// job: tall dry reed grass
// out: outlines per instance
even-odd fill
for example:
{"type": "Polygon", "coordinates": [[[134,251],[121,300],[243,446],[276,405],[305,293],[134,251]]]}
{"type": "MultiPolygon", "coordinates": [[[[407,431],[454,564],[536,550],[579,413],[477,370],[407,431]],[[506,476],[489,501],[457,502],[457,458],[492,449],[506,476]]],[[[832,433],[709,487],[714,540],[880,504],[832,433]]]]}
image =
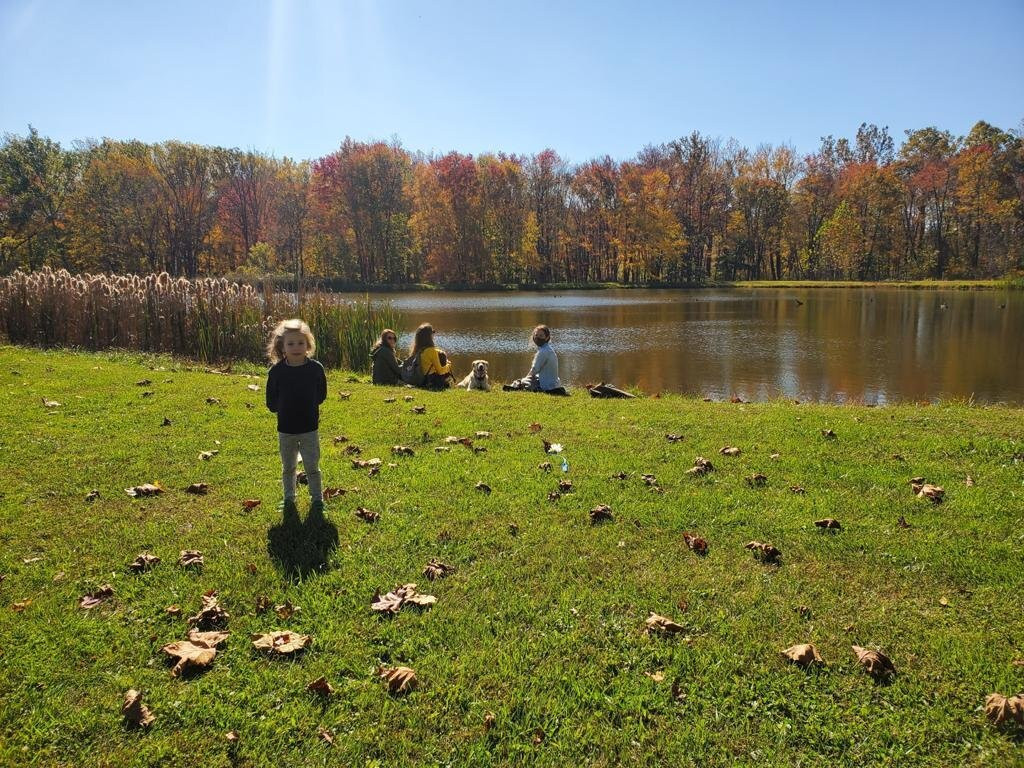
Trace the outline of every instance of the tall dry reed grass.
{"type": "Polygon", "coordinates": [[[241,360],[263,363],[268,334],[279,319],[298,315],[307,321],[317,338],[318,358],[325,366],[364,371],[369,367],[368,351],[384,327],[400,327],[400,317],[389,301],[372,301],[369,297],[349,303],[326,293],[307,294],[300,307],[294,294],[276,292],[268,285],[262,290],[221,279],[197,279],[173,278],[166,273],[144,276],[132,275],[78,274],[48,268],[30,273],[18,271],[0,280],[0,331],[9,343],[49,347],[69,347],[93,350],[120,348],[182,355],[213,364],[241,360]]]}

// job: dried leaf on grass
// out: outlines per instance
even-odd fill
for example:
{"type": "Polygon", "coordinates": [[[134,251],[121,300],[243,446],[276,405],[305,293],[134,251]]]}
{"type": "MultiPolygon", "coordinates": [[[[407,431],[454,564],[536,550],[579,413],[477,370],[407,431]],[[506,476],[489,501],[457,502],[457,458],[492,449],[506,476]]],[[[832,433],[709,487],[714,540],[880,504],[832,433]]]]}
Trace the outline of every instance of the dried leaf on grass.
{"type": "Polygon", "coordinates": [[[312,636],[286,631],[274,631],[269,633],[254,633],[250,635],[253,647],[258,650],[265,651],[273,655],[286,655],[296,653],[308,647],[313,641],[312,636]]]}
{"type": "Polygon", "coordinates": [[[344,435],[337,435],[333,437],[333,444],[337,445],[343,443],[347,443],[350,439],[344,435]]]}
{"type": "Polygon", "coordinates": [[[240,502],[245,510],[250,511],[256,508],[261,504],[261,500],[257,499],[247,499],[240,502]]]}
{"type": "Polygon", "coordinates": [[[339,487],[327,487],[322,489],[322,495],[324,500],[329,500],[343,495],[347,492],[346,489],[339,487]]]}
{"type": "Polygon", "coordinates": [[[414,396],[410,395],[405,395],[402,399],[406,402],[410,402],[414,400],[414,396]]]}
{"type": "Polygon", "coordinates": [[[787,661],[802,667],[809,667],[813,665],[823,665],[823,661],[816,648],[813,644],[797,644],[785,649],[781,653],[782,657],[787,661]]]}
{"type": "Polygon", "coordinates": [[[85,495],[85,502],[92,502],[100,497],[100,493],[98,489],[94,489],[85,495]]]}
{"type": "Polygon", "coordinates": [[[913,493],[920,499],[927,499],[933,503],[938,504],[944,500],[944,489],[940,486],[925,482],[921,477],[911,479],[911,485],[913,493]]]}
{"type": "Polygon", "coordinates": [[[756,541],[750,541],[744,547],[752,551],[755,557],[766,563],[779,563],[782,553],[777,548],[769,544],[756,541]]]}
{"type": "Polygon", "coordinates": [[[391,451],[393,455],[400,456],[414,456],[414,451],[411,447],[398,445],[392,447],[391,451]]]}
{"type": "Polygon", "coordinates": [[[684,435],[670,433],[665,435],[666,440],[670,443],[676,443],[680,442],[684,440],[684,435]]]}
{"type": "Polygon", "coordinates": [[[543,447],[545,453],[550,454],[557,454],[563,452],[563,445],[556,443],[552,443],[545,439],[542,439],[543,447]]]}
{"type": "Polygon", "coordinates": [[[686,629],[681,625],[664,616],[651,612],[645,623],[645,632],[649,633],[670,634],[674,634],[682,632],[686,629]]]}
{"type": "Polygon", "coordinates": [[[403,666],[393,667],[385,667],[381,666],[378,671],[378,676],[387,683],[389,692],[393,694],[403,694],[408,692],[415,688],[418,682],[415,672],[412,668],[403,666]]]}
{"type": "Polygon", "coordinates": [[[141,573],[151,568],[160,562],[160,557],[151,554],[147,552],[143,552],[138,554],[134,561],[129,564],[128,568],[135,573],[141,573]]]}
{"type": "Polygon", "coordinates": [[[697,476],[703,476],[715,470],[714,467],[710,461],[703,457],[699,456],[695,458],[693,467],[687,471],[687,474],[691,474],[697,476]]]}
{"type": "Polygon", "coordinates": [[[396,397],[386,397],[385,399],[384,397],[384,402],[388,404],[394,403],[398,400],[397,399],[396,397]]]}
{"type": "Polygon", "coordinates": [[[422,594],[417,592],[415,583],[408,583],[398,587],[382,596],[379,592],[375,594],[371,603],[371,609],[376,612],[395,615],[407,604],[422,608],[429,608],[437,602],[437,598],[431,595],[422,594]]]}
{"type": "Polygon", "coordinates": [[[992,693],[985,700],[985,714],[990,722],[998,726],[1011,723],[1024,727],[1024,695],[1009,697],[1004,696],[998,693],[992,693]]]}
{"type": "Polygon", "coordinates": [[[541,423],[535,422],[530,424],[528,428],[532,433],[536,433],[542,430],[541,423]]]}
{"type": "Polygon", "coordinates": [[[121,711],[126,725],[130,727],[145,728],[150,727],[155,720],[155,718],[147,707],[142,703],[142,693],[134,689],[130,689],[124,693],[124,700],[121,711]]]}
{"type": "Polygon", "coordinates": [[[219,454],[219,450],[200,451],[199,457],[201,460],[208,461],[212,459],[215,456],[219,454]]]}
{"type": "Polygon", "coordinates": [[[415,414],[421,414],[419,415],[425,414],[427,410],[425,405],[417,405],[412,408],[412,412],[415,414]]]}
{"type": "Polygon", "coordinates": [[[178,564],[183,567],[201,567],[204,563],[204,559],[201,551],[195,550],[182,550],[179,557],[178,564]]]}
{"type": "Polygon", "coordinates": [[[54,400],[50,400],[42,396],[41,400],[44,406],[49,409],[56,408],[61,406],[60,402],[54,400]]]}
{"type": "Polygon", "coordinates": [[[20,601],[14,602],[11,607],[14,612],[19,613],[24,611],[28,607],[33,603],[32,599],[27,598],[20,601]]]}
{"type": "Polygon", "coordinates": [[[185,489],[187,493],[195,495],[204,495],[208,493],[209,489],[209,483],[201,482],[191,484],[185,489]]]}
{"type": "Polygon", "coordinates": [[[490,486],[480,480],[475,486],[476,489],[486,494],[490,494],[491,490],[490,486]]]}
{"type": "Polygon", "coordinates": [[[362,469],[366,468],[373,469],[381,466],[382,462],[381,458],[373,458],[366,460],[352,459],[352,467],[356,469],[362,469]]]}
{"type": "Polygon", "coordinates": [[[864,648],[853,644],[851,647],[856,656],[859,663],[864,667],[868,674],[876,679],[883,680],[890,678],[896,674],[895,668],[891,661],[886,655],[879,651],[864,648]]]}
{"type": "Polygon", "coordinates": [[[552,491],[548,493],[547,499],[550,501],[558,501],[561,497],[561,493],[557,491],[552,491]]]}
{"type": "Polygon", "coordinates": [[[351,456],[357,456],[361,454],[361,447],[355,444],[348,444],[344,449],[344,454],[351,456]]]}
{"type": "Polygon", "coordinates": [[[300,470],[296,472],[295,480],[298,485],[308,485],[308,479],[307,474],[304,470],[300,470]]]}
{"type": "Polygon", "coordinates": [[[806,490],[802,486],[794,485],[789,487],[790,492],[799,495],[806,495],[806,490]]]}
{"type": "Polygon", "coordinates": [[[164,489],[159,482],[156,483],[147,483],[124,489],[128,495],[136,498],[156,495],[164,493],[164,489]]]}
{"type": "Polygon", "coordinates": [[[485,731],[490,731],[496,723],[496,715],[492,712],[486,712],[483,721],[483,726],[485,731]]]}
{"type": "Polygon", "coordinates": [[[171,604],[164,609],[166,614],[170,616],[176,617],[181,615],[182,611],[179,605],[175,604],[171,604]]]}
{"type": "Polygon", "coordinates": [[[224,625],[230,617],[219,603],[217,590],[209,590],[201,596],[202,605],[199,611],[194,615],[188,618],[188,626],[202,630],[207,630],[224,625]]]}
{"type": "Polygon", "coordinates": [[[550,461],[546,461],[539,464],[538,463],[538,467],[541,471],[548,472],[552,471],[552,465],[550,461]]]}
{"type": "Polygon", "coordinates": [[[422,573],[430,580],[434,580],[445,577],[455,571],[454,567],[441,561],[436,558],[431,558],[424,568],[422,573]]]}
{"type": "Polygon", "coordinates": [[[367,508],[361,506],[356,509],[355,516],[369,523],[374,523],[378,521],[380,517],[379,513],[372,511],[367,508]]]}
{"type": "MultiPolygon", "coordinates": [[[[612,475],[610,479],[615,479],[623,481],[629,478],[629,473],[624,472],[623,470],[612,475]]],[[[548,464],[549,469],[551,464],[548,464]]]]}
{"type": "Polygon", "coordinates": [[[279,618],[283,620],[288,620],[301,611],[301,608],[293,605],[290,600],[286,600],[283,604],[276,605],[274,609],[279,618]]]}
{"type": "Polygon", "coordinates": [[[492,437],[492,433],[488,431],[475,431],[475,437],[479,439],[488,439],[492,437]]]}
{"type": "Polygon", "coordinates": [[[905,518],[905,516],[901,515],[897,522],[898,527],[902,529],[908,529],[913,527],[905,518]]]}
{"type": "Polygon", "coordinates": [[[831,518],[826,518],[814,521],[814,525],[823,529],[836,531],[841,530],[841,525],[838,520],[831,518]]]}
{"type": "Polygon", "coordinates": [[[837,435],[831,428],[826,429],[822,429],[821,432],[822,436],[826,439],[836,439],[837,435]]]}
{"type": "Polygon", "coordinates": [[[719,452],[722,455],[732,457],[739,456],[741,453],[741,449],[737,447],[733,446],[728,446],[720,449],[719,452]]]}
{"type": "Polygon", "coordinates": [[[753,487],[762,487],[766,485],[769,479],[763,474],[759,473],[755,473],[745,478],[747,484],[753,487]]]}
{"type": "Polygon", "coordinates": [[[114,593],[113,587],[109,584],[104,584],[92,592],[81,597],[79,603],[79,608],[88,610],[94,608],[102,602],[113,597],[114,593]]]}
{"type": "Polygon", "coordinates": [[[684,542],[689,549],[702,556],[707,554],[708,544],[704,538],[698,535],[685,531],[682,535],[684,542]]]}
{"type": "Polygon", "coordinates": [[[591,524],[593,525],[605,521],[610,521],[614,520],[611,508],[606,504],[600,504],[590,510],[589,515],[591,524]]]}
{"type": "Polygon", "coordinates": [[[563,494],[565,494],[573,492],[574,488],[572,481],[561,479],[558,484],[558,490],[563,494]]]}
{"type": "Polygon", "coordinates": [[[208,668],[216,656],[216,647],[227,639],[229,632],[199,632],[194,630],[190,632],[187,640],[173,642],[163,646],[162,651],[172,658],[178,659],[172,670],[172,675],[176,677],[188,672],[208,668]]]}
{"type": "Polygon", "coordinates": [[[220,404],[221,400],[218,398],[211,396],[206,398],[206,403],[209,404],[220,404]]]}
{"type": "Polygon", "coordinates": [[[327,699],[335,692],[333,688],[326,679],[326,678],[322,676],[310,682],[306,687],[306,690],[327,699]]]}
{"type": "Polygon", "coordinates": [[[338,395],[341,400],[346,400],[350,399],[351,395],[351,392],[345,391],[339,391],[338,395]]]}
{"type": "Polygon", "coordinates": [[[659,488],[659,483],[655,475],[647,473],[641,475],[641,478],[644,482],[646,486],[653,488],[659,488]]]}

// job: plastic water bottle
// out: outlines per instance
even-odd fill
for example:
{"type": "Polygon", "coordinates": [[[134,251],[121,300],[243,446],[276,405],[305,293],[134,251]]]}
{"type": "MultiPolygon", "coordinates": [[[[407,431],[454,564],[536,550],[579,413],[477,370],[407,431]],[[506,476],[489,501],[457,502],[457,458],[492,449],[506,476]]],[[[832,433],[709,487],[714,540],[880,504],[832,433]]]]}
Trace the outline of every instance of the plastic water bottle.
{"type": "Polygon", "coordinates": [[[563,455],[561,467],[563,473],[567,473],[569,470],[569,465],[567,459],[563,455]]]}

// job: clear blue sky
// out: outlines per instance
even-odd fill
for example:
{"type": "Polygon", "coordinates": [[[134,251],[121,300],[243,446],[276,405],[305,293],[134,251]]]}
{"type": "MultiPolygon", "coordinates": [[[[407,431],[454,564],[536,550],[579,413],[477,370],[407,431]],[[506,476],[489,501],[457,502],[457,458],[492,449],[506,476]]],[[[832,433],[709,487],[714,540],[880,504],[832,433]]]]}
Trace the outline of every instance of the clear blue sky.
{"type": "Polygon", "coordinates": [[[0,0],[0,132],[24,133],[28,124],[65,144],[82,137],[173,139],[254,149],[306,159],[333,151],[347,134],[358,140],[399,138],[408,150],[533,153],[549,146],[574,163],[605,154],[625,160],[646,144],[662,142],[695,131],[748,144],[791,142],[801,152],[814,150],[821,135],[851,136],[862,120],[888,126],[899,142],[905,129],[935,125],[962,135],[980,118],[1010,130],[1024,120],[1024,0],[809,2],[654,2],[438,0],[136,2],[0,0]]]}

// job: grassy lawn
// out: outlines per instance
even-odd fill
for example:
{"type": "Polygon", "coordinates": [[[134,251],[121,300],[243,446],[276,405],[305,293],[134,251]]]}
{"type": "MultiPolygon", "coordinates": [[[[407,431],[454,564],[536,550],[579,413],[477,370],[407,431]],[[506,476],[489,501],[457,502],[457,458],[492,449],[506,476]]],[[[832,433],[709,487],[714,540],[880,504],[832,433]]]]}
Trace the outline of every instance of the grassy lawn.
{"type": "Polygon", "coordinates": [[[137,354],[89,355],[0,347],[0,537],[0,765],[346,765],[646,765],[1024,765],[1022,734],[988,725],[981,709],[987,694],[1024,691],[1024,591],[1024,411],[961,405],[873,407],[709,403],[677,396],[631,401],[595,401],[578,391],[569,399],[503,393],[425,392],[376,388],[335,371],[321,419],[324,482],[349,492],[328,502],[325,519],[308,518],[308,496],[300,495],[300,521],[282,519],[275,425],[263,404],[264,372],[253,367],[220,374],[137,354]],[[174,678],[161,646],[187,636],[186,620],[212,588],[229,614],[229,638],[206,672],[174,678]],[[369,609],[373,597],[408,581],[438,598],[433,608],[382,618],[369,609]],[[279,629],[311,634],[314,643],[296,658],[270,659],[253,649],[248,634],[279,629]],[[858,665],[850,644],[883,649],[898,669],[889,685],[876,682],[858,665]],[[119,708],[129,688],[140,689],[156,720],[147,732],[124,728],[119,708]],[[420,685],[406,696],[390,695],[376,672],[381,665],[413,667],[420,685]],[[826,665],[809,671],[782,662],[782,648],[814,642],[826,665]],[[353,444],[385,463],[376,477],[354,468],[342,449],[353,444]],[[946,488],[942,505],[916,498],[907,483],[917,475],[946,488]],[[644,633],[649,613],[665,614],[685,628],[671,637],[644,633]],[[768,541],[783,552],[779,565],[760,563],[743,545],[752,540],[768,541]],[[436,453],[446,435],[471,436],[489,430],[479,453],[457,444],[436,453]],[[446,579],[427,581],[422,568],[434,556],[456,567],[446,579]],[[131,499],[124,488],[159,481],[167,491],[153,498],[131,499]],[[84,611],[78,599],[108,582],[114,597],[84,611]],[[126,567],[144,549],[163,561],[139,576],[126,567]],[[287,620],[257,607],[261,599],[302,609],[287,620]],[[683,542],[684,530],[707,538],[707,556],[694,555],[683,542]],[[328,700],[307,692],[306,685],[323,675],[336,691],[328,700]],[[201,570],[176,564],[183,549],[203,551],[201,570]],[[703,478],[686,474],[698,454],[717,468],[703,478]],[[588,510],[608,503],[615,519],[591,526],[588,510]],[[839,519],[843,530],[829,535],[812,524],[825,516],[839,519]],[[547,497],[565,477],[575,488],[555,501],[547,497]],[[354,516],[359,505],[381,513],[373,525],[354,516]],[[545,456],[541,438],[564,445],[561,455],[545,456]],[[210,483],[205,497],[183,491],[192,482],[210,483]],[[414,447],[414,457],[390,455],[397,443],[414,447]],[[764,488],[744,482],[754,472],[768,476],[764,488]],[[662,492],[643,483],[642,473],[654,473],[662,492]],[[718,455],[724,445],[742,449],[736,458],[718,455]],[[242,499],[263,500],[245,512],[242,499]]]}

